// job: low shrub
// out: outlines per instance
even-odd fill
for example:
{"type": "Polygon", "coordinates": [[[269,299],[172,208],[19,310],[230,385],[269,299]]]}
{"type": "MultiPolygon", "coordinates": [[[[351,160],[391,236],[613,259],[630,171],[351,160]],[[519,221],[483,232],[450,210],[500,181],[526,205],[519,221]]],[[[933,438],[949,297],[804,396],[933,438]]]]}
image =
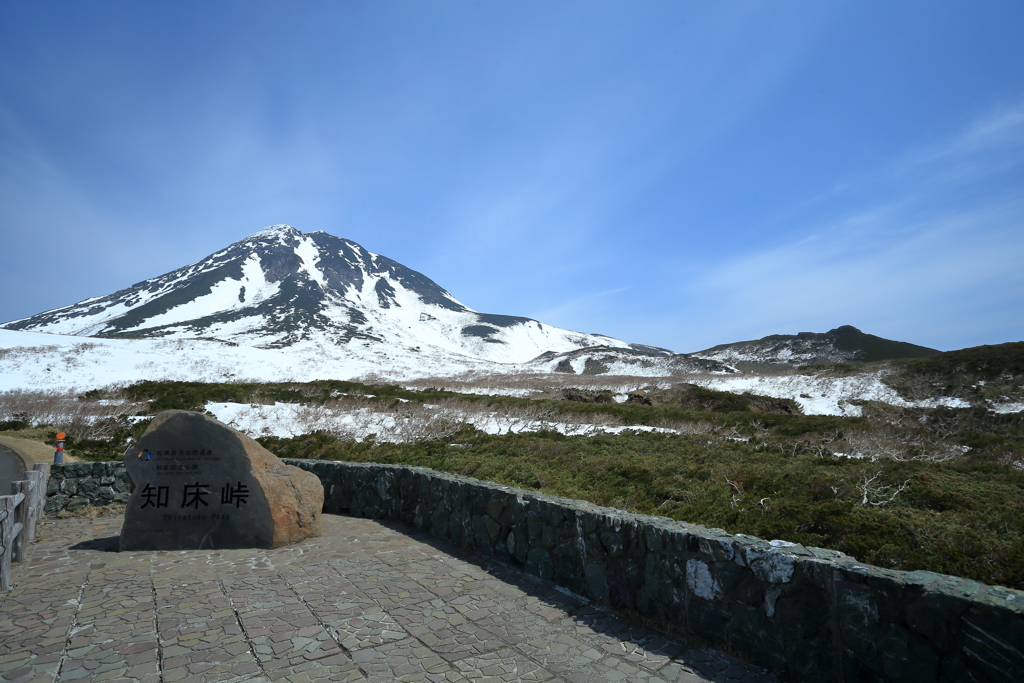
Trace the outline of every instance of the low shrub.
{"type": "Polygon", "coordinates": [[[342,441],[321,433],[287,439],[263,438],[259,441],[279,456],[413,465],[459,474],[471,472],[473,477],[638,512],[658,515],[771,539],[775,538],[843,551],[865,562],[896,569],[926,569],[1024,589],[1024,473],[1009,471],[985,459],[937,463],[925,461],[885,461],[770,452],[753,443],[706,435],[670,435],[641,432],[574,437],[548,432],[494,436],[466,430],[452,437],[458,447],[443,443],[379,444],[342,441]]]}

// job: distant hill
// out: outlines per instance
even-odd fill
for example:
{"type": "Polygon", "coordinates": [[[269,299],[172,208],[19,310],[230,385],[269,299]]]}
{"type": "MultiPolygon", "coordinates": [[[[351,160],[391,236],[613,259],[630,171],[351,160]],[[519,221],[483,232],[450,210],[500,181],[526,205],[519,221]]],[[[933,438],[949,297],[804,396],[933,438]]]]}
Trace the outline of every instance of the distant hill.
{"type": "Polygon", "coordinates": [[[917,374],[945,375],[955,373],[967,373],[975,375],[984,380],[993,380],[1002,376],[1011,377],[1024,377],[1024,342],[1011,342],[997,345],[987,345],[946,352],[937,353],[928,357],[911,360],[902,364],[907,370],[917,374]]]}
{"type": "Polygon", "coordinates": [[[717,361],[743,371],[763,371],[785,367],[804,365],[847,363],[860,363],[876,361],[927,357],[940,353],[938,350],[905,342],[890,340],[866,333],[850,325],[844,325],[824,333],[802,332],[795,335],[772,335],[756,340],[724,344],[687,355],[693,357],[717,361]]]}
{"type": "Polygon", "coordinates": [[[634,344],[627,349],[604,346],[545,353],[532,360],[528,366],[542,372],[556,372],[592,375],[599,374],[620,374],[650,376],[675,376],[696,373],[731,374],[737,372],[768,372],[808,365],[828,365],[928,357],[940,353],[938,350],[867,334],[852,326],[843,326],[824,333],[801,332],[795,335],[771,335],[758,340],[722,344],[700,352],[675,354],[665,349],[634,344]]]}
{"type": "Polygon", "coordinates": [[[1024,342],[1013,342],[995,345],[987,345],[940,353],[924,358],[901,360],[896,365],[896,371],[885,379],[886,383],[898,391],[903,398],[916,401],[943,396],[962,399],[977,407],[984,407],[1000,412],[1020,412],[1024,407],[1024,342]]]}

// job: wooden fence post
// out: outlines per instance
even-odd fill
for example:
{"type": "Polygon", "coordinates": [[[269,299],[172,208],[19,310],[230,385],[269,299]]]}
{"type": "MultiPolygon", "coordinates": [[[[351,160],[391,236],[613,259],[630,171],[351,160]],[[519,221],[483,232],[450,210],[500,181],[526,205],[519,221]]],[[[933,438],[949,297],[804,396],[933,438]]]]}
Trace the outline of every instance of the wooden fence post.
{"type": "Polygon", "coordinates": [[[29,490],[27,493],[27,502],[28,507],[25,526],[25,538],[26,546],[35,540],[37,525],[40,520],[39,512],[42,510],[41,492],[45,499],[45,490],[43,482],[43,473],[36,470],[24,472],[26,479],[29,483],[29,490]]]}
{"type": "Polygon", "coordinates": [[[16,499],[12,496],[0,496],[0,591],[10,591],[10,577],[12,553],[14,542],[15,508],[16,499]]]}
{"type": "Polygon", "coordinates": [[[12,491],[17,499],[20,495],[22,499],[15,509],[15,532],[12,544],[14,550],[11,561],[18,562],[23,562],[27,555],[27,544],[24,531],[27,525],[29,509],[28,500],[32,490],[32,481],[23,480],[12,483],[12,491]]]}
{"type": "Polygon", "coordinates": [[[0,496],[0,591],[10,591],[11,563],[25,561],[27,553],[28,545],[35,540],[38,525],[42,522],[45,503],[49,469],[48,464],[36,464],[31,471],[25,472],[25,480],[12,482],[12,495],[0,496]]]}
{"type": "Polygon", "coordinates": [[[31,542],[35,540],[38,532],[38,525],[41,524],[44,517],[44,510],[46,499],[50,464],[34,464],[32,473],[36,478],[36,488],[34,501],[33,505],[34,509],[34,521],[32,522],[29,540],[31,542]]]}

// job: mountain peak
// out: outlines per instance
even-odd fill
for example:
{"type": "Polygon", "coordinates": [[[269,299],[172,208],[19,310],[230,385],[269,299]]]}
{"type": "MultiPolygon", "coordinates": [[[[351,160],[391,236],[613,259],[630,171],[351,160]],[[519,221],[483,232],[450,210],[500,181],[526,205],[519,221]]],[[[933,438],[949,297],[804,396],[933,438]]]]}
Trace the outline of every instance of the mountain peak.
{"type": "Polygon", "coordinates": [[[431,279],[384,256],[372,254],[354,242],[322,232],[304,233],[287,224],[274,224],[199,261],[108,295],[1,325],[7,329],[114,338],[200,338],[261,347],[282,347],[304,342],[426,354],[432,350],[437,356],[520,363],[547,351],[562,352],[589,346],[628,346],[619,340],[555,328],[525,317],[484,314],[469,309],[431,279]]]}
{"type": "Polygon", "coordinates": [[[278,224],[267,227],[248,236],[245,240],[261,240],[271,238],[276,238],[299,237],[304,234],[292,226],[285,224],[278,224]]]}

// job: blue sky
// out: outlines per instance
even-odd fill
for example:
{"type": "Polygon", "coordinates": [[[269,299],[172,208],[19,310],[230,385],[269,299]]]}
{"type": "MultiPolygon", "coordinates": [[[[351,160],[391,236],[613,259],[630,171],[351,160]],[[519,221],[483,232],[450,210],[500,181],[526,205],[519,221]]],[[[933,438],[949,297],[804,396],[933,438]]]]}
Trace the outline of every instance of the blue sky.
{"type": "Polygon", "coordinates": [[[10,320],[113,291],[193,262],[270,224],[287,223],[307,232],[324,229],[421,271],[478,311],[530,316],[551,324],[686,351],[769,334],[822,331],[847,323],[881,336],[947,349],[1024,339],[1024,36],[1024,4],[1017,2],[385,2],[5,2],[0,3],[0,258],[0,321],[10,320]]]}

